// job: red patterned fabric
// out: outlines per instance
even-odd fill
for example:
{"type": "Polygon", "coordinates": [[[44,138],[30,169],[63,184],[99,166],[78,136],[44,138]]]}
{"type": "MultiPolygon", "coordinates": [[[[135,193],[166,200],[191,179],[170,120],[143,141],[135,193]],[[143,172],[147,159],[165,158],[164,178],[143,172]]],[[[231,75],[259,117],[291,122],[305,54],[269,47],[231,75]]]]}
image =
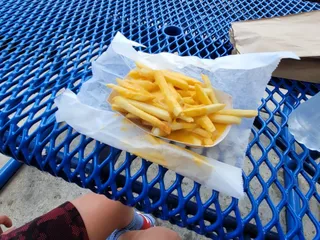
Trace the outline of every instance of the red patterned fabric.
{"type": "Polygon", "coordinates": [[[77,209],[76,209],[71,202],[67,202],[54,209],[46,214],[35,219],[23,226],[12,231],[7,234],[0,235],[0,240],[89,240],[87,232],[83,221],[77,209]]]}

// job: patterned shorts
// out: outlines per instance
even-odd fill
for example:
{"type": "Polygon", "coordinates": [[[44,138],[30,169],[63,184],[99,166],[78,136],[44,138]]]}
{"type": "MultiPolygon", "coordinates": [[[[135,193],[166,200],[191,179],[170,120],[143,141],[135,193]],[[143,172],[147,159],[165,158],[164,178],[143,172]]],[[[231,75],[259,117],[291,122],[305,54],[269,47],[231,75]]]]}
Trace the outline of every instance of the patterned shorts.
{"type": "Polygon", "coordinates": [[[80,215],[77,209],[76,209],[71,202],[67,202],[56,208],[44,215],[39,217],[7,234],[0,235],[0,240],[89,240],[88,236],[83,220],[80,215]]]}

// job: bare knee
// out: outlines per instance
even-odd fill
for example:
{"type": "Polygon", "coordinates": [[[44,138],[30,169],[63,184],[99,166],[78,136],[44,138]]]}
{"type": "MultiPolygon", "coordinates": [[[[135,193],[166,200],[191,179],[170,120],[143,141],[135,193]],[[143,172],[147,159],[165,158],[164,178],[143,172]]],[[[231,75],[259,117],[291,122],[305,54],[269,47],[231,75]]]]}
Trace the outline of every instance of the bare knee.
{"type": "Polygon", "coordinates": [[[157,236],[159,234],[161,236],[163,236],[163,240],[179,240],[181,239],[178,233],[170,229],[164,227],[160,227],[154,227],[147,230],[153,234],[151,235],[157,236]]]}
{"type": "Polygon", "coordinates": [[[86,208],[88,208],[91,212],[95,210],[101,213],[102,211],[103,213],[105,209],[111,210],[115,212],[124,208],[127,208],[121,202],[108,199],[106,196],[99,194],[92,193],[88,193],[70,202],[77,206],[76,207],[81,209],[86,208]]]}
{"type": "Polygon", "coordinates": [[[155,236],[160,233],[161,234],[163,235],[163,239],[166,240],[166,239],[169,240],[179,240],[181,239],[179,235],[179,234],[172,230],[168,228],[162,227],[152,227],[154,228],[150,228],[149,231],[151,231],[155,236]]]}
{"type": "Polygon", "coordinates": [[[124,205],[119,202],[115,201],[109,199],[103,195],[93,194],[95,193],[90,193],[83,196],[72,201],[72,203],[77,209],[81,216],[83,220],[89,236],[89,239],[105,239],[116,229],[122,228],[130,223],[133,217],[134,212],[133,209],[124,205]]]}

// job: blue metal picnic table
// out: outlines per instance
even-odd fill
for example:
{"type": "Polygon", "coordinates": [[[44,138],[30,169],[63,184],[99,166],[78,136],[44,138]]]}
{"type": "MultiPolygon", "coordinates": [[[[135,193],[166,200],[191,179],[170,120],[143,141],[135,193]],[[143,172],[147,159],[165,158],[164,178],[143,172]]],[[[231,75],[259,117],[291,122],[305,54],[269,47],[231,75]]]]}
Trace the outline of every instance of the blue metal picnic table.
{"type": "Polygon", "coordinates": [[[83,82],[91,77],[90,62],[105,51],[117,31],[123,32],[124,36],[147,46],[140,50],[151,53],[176,52],[184,56],[194,55],[203,58],[214,58],[230,54],[232,47],[228,38],[228,32],[231,22],[292,14],[320,9],[320,5],[300,0],[191,0],[114,0],[0,0],[0,152],[13,158],[0,171],[0,188],[23,163],[33,166],[92,190],[147,212],[151,212],[156,216],[214,239],[245,239],[250,238],[265,239],[303,239],[306,234],[304,220],[312,231],[308,233],[315,239],[320,239],[319,213],[310,211],[310,201],[320,204],[319,185],[320,180],[319,153],[310,151],[295,141],[287,131],[287,119],[292,110],[320,90],[320,85],[272,78],[261,103],[259,115],[255,120],[246,158],[250,168],[243,175],[245,199],[251,206],[245,213],[237,199],[230,198],[226,206],[222,206],[221,194],[212,190],[206,200],[200,194],[204,187],[195,182],[187,193],[183,189],[184,177],[175,174],[175,180],[168,185],[164,180],[169,170],[137,158],[127,152],[121,164],[117,163],[121,151],[93,140],[76,132],[69,125],[56,123],[54,115],[56,110],[53,100],[66,87],[77,93],[83,82]],[[265,214],[265,208],[271,216],[268,222],[263,221],[260,214],[265,214]],[[156,173],[152,179],[147,178],[147,173],[152,168],[156,173]],[[131,164],[140,161],[138,170],[132,171],[131,164]],[[308,190],[301,189],[299,179],[303,179],[308,190]],[[277,201],[269,191],[277,191],[280,197],[277,201]],[[285,214],[285,224],[278,216],[285,214]],[[258,184],[259,188],[252,188],[253,183],[258,184]],[[266,170],[270,176],[261,175],[266,170]]]}

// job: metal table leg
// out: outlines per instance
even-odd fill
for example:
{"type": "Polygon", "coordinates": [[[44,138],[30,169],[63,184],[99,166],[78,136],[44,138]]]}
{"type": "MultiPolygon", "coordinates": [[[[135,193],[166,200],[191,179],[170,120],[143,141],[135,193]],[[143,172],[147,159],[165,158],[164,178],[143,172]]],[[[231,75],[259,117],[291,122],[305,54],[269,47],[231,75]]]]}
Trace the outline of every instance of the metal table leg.
{"type": "Polygon", "coordinates": [[[20,162],[15,160],[16,159],[10,159],[0,170],[0,191],[2,188],[18,170],[18,169],[24,164],[20,162]]]}

